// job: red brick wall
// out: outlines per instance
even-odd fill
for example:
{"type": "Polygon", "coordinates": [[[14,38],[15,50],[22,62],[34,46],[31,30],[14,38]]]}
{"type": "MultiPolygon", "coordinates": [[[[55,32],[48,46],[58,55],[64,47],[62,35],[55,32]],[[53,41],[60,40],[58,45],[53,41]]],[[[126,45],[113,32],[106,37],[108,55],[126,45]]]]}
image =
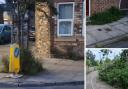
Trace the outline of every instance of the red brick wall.
{"type": "Polygon", "coordinates": [[[118,8],[119,8],[119,0],[91,0],[91,14],[92,14],[103,11],[106,9],[110,8],[110,7],[114,6],[118,8]]]}
{"type": "Polygon", "coordinates": [[[56,3],[55,2],[55,7],[57,7],[57,3],[58,3],[61,2],[59,3],[66,2],[75,2],[75,8],[74,17],[74,21],[73,25],[74,23],[74,27],[73,32],[74,30],[73,35],[74,36],[68,37],[58,37],[57,34],[57,17],[55,17],[54,24],[54,47],[56,47],[63,50],[66,50],[66,47],[71,46],[75,47],[74,48],[76,47],[77,50],[80,50],[80,53],[83,57],[84,53],[84,49],[83,51],[84,47],[84,41],[82,33],[83,29],[82,31],[83,22],[82,19],[83,21],[82,14],[82,8],[83,10],[82,3],[83,5],[82,0],[54,0],[56,3]],[[80,47],[77,46],[77,44],[76,40],[78,40],[80,43],[80,47]]]}

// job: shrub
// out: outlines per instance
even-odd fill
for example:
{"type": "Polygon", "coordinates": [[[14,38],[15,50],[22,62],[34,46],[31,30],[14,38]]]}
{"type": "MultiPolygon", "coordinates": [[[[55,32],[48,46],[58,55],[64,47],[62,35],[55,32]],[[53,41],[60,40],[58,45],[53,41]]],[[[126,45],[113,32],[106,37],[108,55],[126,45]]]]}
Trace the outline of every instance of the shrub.
{"type": "Polygon", "coordinates": [[[80,60],[85,58],[83,56],[80,49],[79,51],[79,48],[74,46],[67,46],[65,45],[62,49],[57,47],[54,47],[53,51],[51,52],[53,53],[55,58],[62,58],[74,60],[80,60]]]}
{"type": "Polygon", "coordinates": [[[21,50],[21,71],[20,72],[27,75],[34,75],[42,71],[43,67],[42,69],[42,64],[35,59],[32,54],[29,50],[21,50]]]}
{"type": "Polygon", "coordinates": [[[120,60],[116,60],[113,64],[109,65],[103,66],[102,67],[99,71],[99,78],[104,81],[105,81],[110,84],[116,86],[117,86],[123,89],[128,89],[128,66],[127,68],[128,64],[127,62],[123,62],[125,61],[121,59],[120,60]]]}
{"type": "Polygon", "coordinates": [[[122,14],[120,10],[114,7],[110,7],[112,8],[105,10],[107,11],[100,12],[95,14],[90,17],[91,23],[92,24],[99,24],[97,25],[103,24],[110,23],[114,21],[119,20],[122,16],[122,14]]]}
{"type": "Polygon", "coordinates": [[[56,47],[54,47],[52,51],[52,55],[53,54],[55,58],[66,58],[66,53],[58,48],[56,47]]]}
{"type": "Polygon", "coordinates": [[[1,72],[5,72],[5,73],[9,72],[9,57],[7,56],[3,56],[1,60],[1,69],[0,67],[1,72]]]}

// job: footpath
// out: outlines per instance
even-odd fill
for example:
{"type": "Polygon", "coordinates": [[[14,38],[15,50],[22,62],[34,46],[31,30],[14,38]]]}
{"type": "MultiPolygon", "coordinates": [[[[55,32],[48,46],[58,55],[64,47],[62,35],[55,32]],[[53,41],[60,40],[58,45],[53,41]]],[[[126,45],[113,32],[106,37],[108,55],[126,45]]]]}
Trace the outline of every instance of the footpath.
{"type": "Polygon", "coordinates": [[[89,48],[100,47],[104,47],[102,46],[108,45],[112,43],[120,40],[126,37],[128,37],[128,17],[125,17],[115,22],[103,25],[88,25],[86,29],[86,46],[89,48]]]}

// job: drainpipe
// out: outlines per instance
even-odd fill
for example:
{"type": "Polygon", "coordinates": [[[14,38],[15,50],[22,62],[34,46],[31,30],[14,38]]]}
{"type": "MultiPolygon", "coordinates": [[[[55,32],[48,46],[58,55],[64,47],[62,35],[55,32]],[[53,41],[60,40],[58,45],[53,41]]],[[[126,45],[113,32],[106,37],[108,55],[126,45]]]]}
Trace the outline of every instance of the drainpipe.
{"type": "Polygon", "coordinates": [[[86,2],[85,1],[87,0],[83,0],[83,36],[86,37],[85,33],[86,27],[86,11],[85,6],[86,8],[86,2]]]}

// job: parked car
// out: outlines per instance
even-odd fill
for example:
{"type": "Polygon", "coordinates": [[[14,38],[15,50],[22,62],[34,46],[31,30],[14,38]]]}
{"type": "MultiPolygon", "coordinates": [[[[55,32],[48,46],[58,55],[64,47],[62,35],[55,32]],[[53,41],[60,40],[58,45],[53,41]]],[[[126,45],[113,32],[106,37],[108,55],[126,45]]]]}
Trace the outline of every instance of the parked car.
{"type": "Polygon", "coordinates": [[[0,44],[7,43],[11,42],[11,34],[12,26],[10,25],[4,24],[0,24],[0,44]]]}

